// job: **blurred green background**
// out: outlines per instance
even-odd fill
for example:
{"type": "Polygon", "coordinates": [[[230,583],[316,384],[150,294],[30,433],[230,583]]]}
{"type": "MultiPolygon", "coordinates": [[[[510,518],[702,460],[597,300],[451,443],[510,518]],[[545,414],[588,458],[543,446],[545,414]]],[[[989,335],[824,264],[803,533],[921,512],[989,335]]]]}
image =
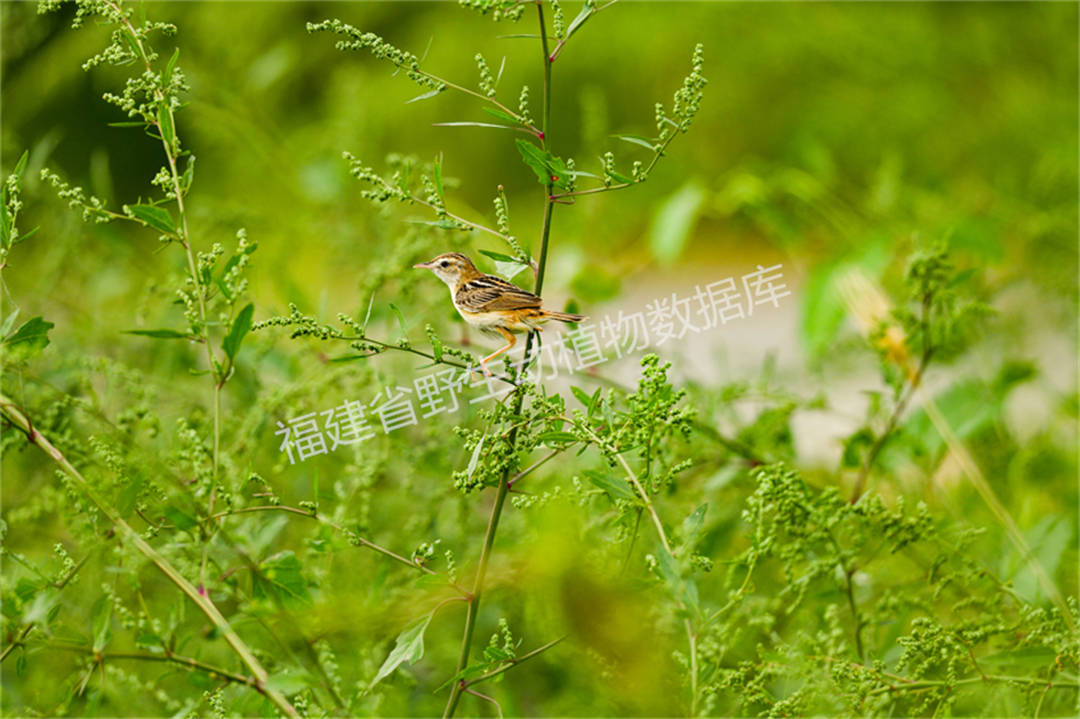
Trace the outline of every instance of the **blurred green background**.
{"type": "MultiPolygon", "coordinates": [[[[826,486],[844,436],[861,422],[869,390],[883,387],[836,289],[840,272],[855,266],[896,295],[907,255],[921,242],[947,238],[959,265],[975,270],[995,312],[979,345],[959,363],[928,378],[934,390],[955,391],[945,414],[961,424],[991,482],[1033,543],[1046,539],[1065,594],[1076,594],[1076,380],[1078,253],[1078,7],[1076,3],[836,3],[620,2],[586,24],[554,65],[551,148],[595,173],[600,153],[613,150],[623,171],[647,153],[612,134],[654,135],[653,103],[670,99],[687,73],[694,43],[704,43],[708,88],[691,132],[677,139],[645,185],[556,207],[546,295],[576,302],[590,314],[639,309],[659,295],[779,262],[794,293],[779,309],[667,353],[677,380],[707,389],[757,382],[806,402],[791,418],[796,456],[826,486]],[[1009,363],[1027,368],[1024,383],[999,381],[1009,363]],[[683,230],[664,224],[664,209],[679,203],[683,230]]],[[[379,209],[363,199],[340,154],[346,150],[381,172],[388,152],[442,159],[451,211],[491,222],[495,188],[506,187],[514,233],[536,253],[543,194],[506,131],[432,126],[437,122],[490,120],[473,99],[453,92],[410,104],[423,91],[365,53],[340,54],[329,36],[305,33],[305,23],[335,16],[426,58],[423,66],[454,82],[475,87],[477,51],[496,69],[506,57],[499,98],[514,108],[519,87],[528,83],[538,117],[542,83],[535,40],[499,36],[535,32],[535,19],[499,24],[449,3],[152,2],[146,12],[180,27],[177,37],[156,44],[166,56],[175,44],[191,89],[176,130],[198,159],[188,215],[200,250],[217,241],[231,248],[238,227],[259,244],[250,276],[257,320],[283,311],[289,302],[328,321],[339,311],[361,314],[375,290],[374,334],[395,338],[394,302],[415,342],[430,321],[450,340],[460,333],[444,291],[432,278],[403,269],[445,246],[507,251],[488,238],[436,235],[409,222],[432,219],[418,208],[379,209]]],[[[71,369],[86,356],[119,360],[174,393],[155,406],[167,429],[205,389],[204,379],[187,375],[197,356],[120,330],[178,325],[181,311],[170,304],[184,254],[129,226],[84,224],[37,177],[47,166],[116,208],[146,195],[161,163],[160,144],[136,130],[107,127],[125,117],[100,99],[124,78],[123,68],[78,69],[106,41],[100,28],[69,29],[72,10],[40,17],[32,3],[4,2],[0,152],[4,173],[29,149],[21,228],[42,228],[8,258],[3,303],[57,324],[41,364],[6,379],[7,388],[97,392],[118,413],[129,399],[105,385],[80,385],[71,369]]],[[[291,469],[277,456],[273,420],[333,406],[342,395],[411,380],[408,361],[386,358],[329,372],[321,360],[335,351],[258,333],[226,405],[238,435],[257,443],[253,461],[289,500],[305,497],[315,476],[342,472],[340,455],[291,469]],[[262,420],[240,414],[249,405],[266,413],[262,420]]],[[[467,462],[440,454],[439,425],[419,429],[407,463],[397,438],[384,438],[343,467],[365,499],[349,510],[403,549],[460,526],[463,563],[482,530],[481,516],[422,468],[467,462]],[[388,486],[384,468],[411,464],[422,470],[388,486]],[[432,520],[414,515],[414,499],[431,503],[432,520]]],[[[541,666],[516,679],[540,688],[500,695],[508,712],[665,714],[673,710],[661,684],[633,699],[541,666]]],[[[551,593],[572,584],[597,604],[616,601],[617,588],[588,586],[560,529],[563,516],[541,521],[551,551],[502,569],[493,598],[520,572],[551,593]]],[[[415,612],[376,591],[360,596],[344,578],[324,633],[356,631],[387,641],[415,612]]],[[[718,557],[738,543],[738,503],[745,494],[727,471],[708,467],[697,480],[711,502],[731,501],[711,542],[718,557]]],[[[21,453],[4,460],[4,516],[27,505],[52,475],[47,463],[21,453]]],[[[62,530],[53,518],[7,539],[29,556],[42,556],[62,530]]],[[[994,536],[998,566],[1037,596],[1033,581],[994,536]]],[[[979,500],[964,494],[950,510],[979,526],[993,525],[979,500]]],[[[437,628],[435,656],[451,657],[459,629],[456,620],[437,628]]],[[[371,676],[387,646],[365,647],[354,672],[371,676]]],[[[636,598],[626,595],[616,627],[638,626],[636,598]]],[[[634,641],[614,631],[594,641],[632,653],[634,641]]],[[[581,633],[596,627],[587,610],[563,608],[581,633]]],[[[382,579],[367,556],[356,584],[382,579]]],[[[635,377],[633,361],[611,366],[614,376],[635,377]]],[[[737,425],[761,411],[753,403],[730,420],[737,425]]],[[[410,712],[415,705],[388,702],[379,712],[410,712]]],[[[539,625],[558,610],[531,606],[539,625]]],[[[478,635],[492,630],[498,598],[478,635]]]]}

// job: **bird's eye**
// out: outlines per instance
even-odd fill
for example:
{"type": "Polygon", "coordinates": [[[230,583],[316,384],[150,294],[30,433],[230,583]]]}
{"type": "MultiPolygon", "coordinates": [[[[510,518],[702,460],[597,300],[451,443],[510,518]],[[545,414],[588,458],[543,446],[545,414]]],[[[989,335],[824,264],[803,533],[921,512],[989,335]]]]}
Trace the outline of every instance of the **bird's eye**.
{"type": "Polygon", "coordinates": [[[441,261],[439,266],[443,268],[447,268],[449,265],[449,261],[445,260],[441,261]]]}

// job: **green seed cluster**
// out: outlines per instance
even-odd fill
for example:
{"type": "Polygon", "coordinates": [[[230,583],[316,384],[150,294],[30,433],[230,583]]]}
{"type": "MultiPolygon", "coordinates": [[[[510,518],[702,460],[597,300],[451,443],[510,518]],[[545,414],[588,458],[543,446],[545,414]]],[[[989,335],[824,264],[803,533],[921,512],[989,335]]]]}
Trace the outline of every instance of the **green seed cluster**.
{"type": "Polygon", "coordinates": [[[348,51],[368,50],[376,58],[385,60],[406,71],[406,75],[421,87],[438,92],[446,89],[445,83],[435,79],[420,70],[420,60],[412,53],[399,49],[374,33],[362,31],[337,19],[307,24],[307,31],[311,33],[318,32],[329,32],[344,36],[349,39],[337,41],[336,46],[339,50],[348,51]]]}
{"type": "Polygon", "coordinates": [[[495,80],[487,63],[481,54],[477,53],[474,58],[478,68],[480,77],[479,84],[481,90],[483,94],[490,98],[494,98],[496,94],[495,80]]]}
{"type": "Polygon", "coordinates": [[[525,9],[525,4],[516,0],[458,0],[460,6],[474,10],[483,15],[491,13],[495,22],[505,19],[516,21],[520,19],[525,9]]]}

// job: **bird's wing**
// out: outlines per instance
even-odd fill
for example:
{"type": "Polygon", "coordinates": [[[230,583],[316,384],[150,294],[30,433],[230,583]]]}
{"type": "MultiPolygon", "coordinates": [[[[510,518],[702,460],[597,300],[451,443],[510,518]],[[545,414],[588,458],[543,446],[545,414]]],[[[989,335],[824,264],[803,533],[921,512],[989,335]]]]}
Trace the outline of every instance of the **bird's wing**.
{"type": "Polygon", "coordinates": [[[541,307],[541,298],[506,281],[491,275],[486,275],[465,282],[457,291],[455,297],[456,303],[466,311],[473,312],[506,311],[541,307]]]}

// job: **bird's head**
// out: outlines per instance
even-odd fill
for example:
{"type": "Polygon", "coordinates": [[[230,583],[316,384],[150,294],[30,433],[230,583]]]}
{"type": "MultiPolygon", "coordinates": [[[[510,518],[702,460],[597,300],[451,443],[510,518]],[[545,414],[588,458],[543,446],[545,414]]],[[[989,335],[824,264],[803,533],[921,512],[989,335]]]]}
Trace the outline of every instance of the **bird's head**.
{"type": "Polygon", "coordinates": [[[471,276],[479,273],[469,258],[459,253],[446,253],[438,256],[428,262],[416,264],[414,268],[431,270],[442,281],[452,288],[457,286],[462,280],[466,280],[471,276]]]}

